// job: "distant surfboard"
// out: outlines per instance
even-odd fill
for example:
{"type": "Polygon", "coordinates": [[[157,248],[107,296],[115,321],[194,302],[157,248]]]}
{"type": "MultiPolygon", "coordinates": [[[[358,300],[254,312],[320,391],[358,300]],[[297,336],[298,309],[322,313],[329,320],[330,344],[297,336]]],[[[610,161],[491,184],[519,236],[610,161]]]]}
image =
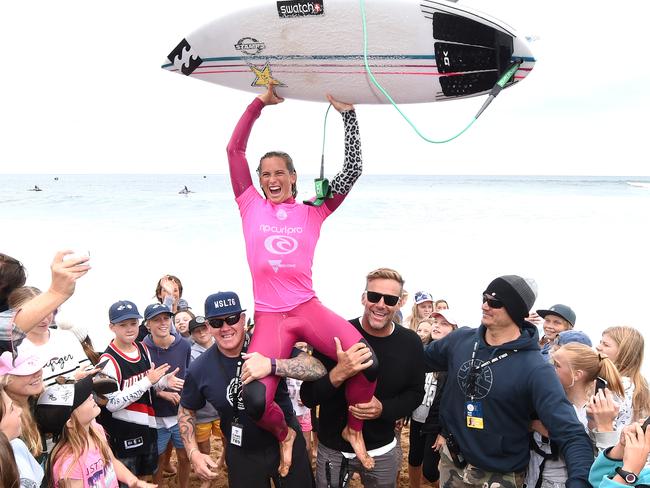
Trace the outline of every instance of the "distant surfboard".
{"type": "MultiPolygon", "coordinates": [[[[339,99],[354,103],[389,103],[371,81],[364,67],[362,20],[358,0],[280,0],[238,12],[213,21],[184,38],[169,54],[163,69],[229,87],[259,93],[271,82],[278,84],[277,93],[284,97],[323,102],[326,92],[339,99]]],[[[481,13],[450,3],[431,0],[373,0],[366,3],[369,66],[377,79],[398,104],[458,99],[487,93],[514,60],[522,63],[509,86],[525,78],[533,68],[535,61],[526,40],[506,24],[481,13]]]]}
{"type": "Polygon", "coordinates": [[[634,187],[641,188],[650,189],[650,182],[643,182],[627,181],[627,184],[634,187]]]}

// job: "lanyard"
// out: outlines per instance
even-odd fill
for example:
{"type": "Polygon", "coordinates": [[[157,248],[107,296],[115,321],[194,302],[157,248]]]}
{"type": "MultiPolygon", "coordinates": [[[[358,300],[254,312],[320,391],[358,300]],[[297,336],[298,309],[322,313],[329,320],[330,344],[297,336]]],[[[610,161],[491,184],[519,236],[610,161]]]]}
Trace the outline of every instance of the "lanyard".
{"type": "MultiPolygon", "coordinates": [[[[476,354],[478,347],[478,341],[475,341],[474,345],[471,359],[470,363],[471,365],[471,370],[468,375],[468,382],[470,381],[469,377],[473,378],[470,380],[475,384],[479,379],[480,373],[482,369],[490,366],[504,359],[513,354],[519,352],[516,349],[509,352],[505,352],[489,360],[482,362],[479,364],[475,365],[475,361],[482,361],[480,360],[476,360],[476,354]]],[[[468,395],[473,402],[475,396],[476,395],[468,395]]]]}
{"type": "MultiPolygon", "coordinates": [[[[495,357],[490,360],[484,362],[477,366],[474,366],[474,362],[478,345],[478,340],[474,344],[471,360],[472,368],[478,371],[485,367],[492,365],[501,360],[507,358],[510,354],[510,352],[505,352],[495,357]]],[[[519,352],[516,349],[511,351],[513,354],[519,352]]]]}
{"type": "MultiPolygon", "coordinates": [[[[239,423],[239,400],[242,391],[243,385],[241,381],[241,377],[243,361],[241,355],[245,354],[250,342],[250,336],[246,333],[240,356],[237,362],[236,371],[235,373],[234,392],[232,400],[232,405],[234,410],[233,423],[239,423]]],[[[228,378],[228,374],[223,363],[222,353],[217,349],[217,355],[218,363],[223,375],[224,379],[228,378]]]]}

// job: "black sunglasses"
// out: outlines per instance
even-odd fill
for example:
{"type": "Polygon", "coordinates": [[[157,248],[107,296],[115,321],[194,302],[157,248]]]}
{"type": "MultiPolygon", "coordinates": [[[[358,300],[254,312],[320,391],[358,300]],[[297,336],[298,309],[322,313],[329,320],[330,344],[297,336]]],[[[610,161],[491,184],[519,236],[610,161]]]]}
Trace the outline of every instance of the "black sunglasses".
{"type": "Polygon", "coordinates": [[[483,303],[487,303],[488,306],[493,309],[499,309],[504,307],[504,303],[501,301],[497,299],[484,295],[483,298],[483,303]]]}
{"type": "Polygon", "coordinates": [[[240,312],[233,315],[222,318],[211,318],[207,319],[208,324],[213,328],[217,329],[222,327],[225,323],[230,326],[236,325],[240,321],[241,313],[240,312]]]}
{"type": "Polygon", "coordinates": [[[366,294],[367,300],[372,303],[378,303],[383,297],[384,303],[388,306],[395,306],[399,302],[400,298],[399,296],[389,295],[371,291],[367,291],[366,294]]]}

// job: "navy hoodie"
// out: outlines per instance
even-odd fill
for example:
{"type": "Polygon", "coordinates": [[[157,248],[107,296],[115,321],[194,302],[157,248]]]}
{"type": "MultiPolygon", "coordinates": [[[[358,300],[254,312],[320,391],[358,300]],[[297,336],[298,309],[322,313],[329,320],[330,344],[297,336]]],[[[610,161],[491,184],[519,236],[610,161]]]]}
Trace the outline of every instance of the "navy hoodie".
{"type": "Polygon", "coordinates": [[[481,325],[478,329],[464,327],[429,345],[425,351],[427,371],[449,371],[442,399],[440,415],[444,431],[453,434],[467,462],[486,471],[505,473],[525,471],[529,461],[528,430],[532,415],[536,412],[567,461],[568,471],[567,488],[589,486],[588,475],[594,457],[591,442],[566,395],[551,364],[543,360],[539,350],[537,329],[527,321],[521,328],[521,337],[499,346],[491,346],[485,342],[485,327],[481,325]],[[484,429],[467,428],[466,403],[471,398],[466,394],[468,373],[472,365],[480,365],[503,354],[508,353],[506,357],[481,368],[474,392],[474,401],[481,404],[484,429]],[[474,364],[471,358],[477,344],[474,364]]]}
{"type": "MultiPolygon", "coordinates": [[[[179,370],[175,375],[177,378],[184,379],[186,371],[189,366],[191,359],[191,347],[188,341],[183,338],[180,334],[172,334],[174,337],[174,342],[166,349],[157,346],[153,341],[151,334],[145,337],[143,342],[149,350],[151,361],[157,366],[167,363],[171,366],[168,372],[173,372],[178,366],[179,370]]],[[[153,405],[156,417],[168,417],[177,415],[178,410],[178,406],[154,394],[153,399],[153,405]]]]}

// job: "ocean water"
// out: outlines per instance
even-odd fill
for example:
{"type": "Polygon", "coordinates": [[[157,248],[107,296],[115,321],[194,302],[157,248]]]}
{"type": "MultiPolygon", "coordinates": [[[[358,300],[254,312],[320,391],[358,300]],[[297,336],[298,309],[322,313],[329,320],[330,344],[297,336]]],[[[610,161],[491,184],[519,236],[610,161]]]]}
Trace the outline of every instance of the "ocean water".
{"type": "MultiPolygon", "coordinates": [[[[446,298],[464,325],[478,326],[480,318],[481,293],[494,276],[514,274],[535,278],[539,286],[538,309],[565,302],[577,312],[576,328],[587,331],[597,343],[604,328],[625,323],[644,330],[648,325],[648,218],[650,214],[650,178],[599,177],[363,176],[342,206],[324,224],[314,263],[314,287],[322,302],[347,318],[361,314],[360,299],[367,271],[386,265],[403,273],[408,291],[427,290],[436,298],[446,298]]],[[[59,175],[56,182],[53,175],[3,175],[0,191],[0,250],[25,262],[29,272],[28,283],[43,288],[49,284],[49,263],[57,248],[90,253],[93,270],[78,283],[77,291],[62,311],[75,323],[86,325],[98,347],[104,347],[110,338],[107,313],[109,305],[120,298],[134,300],[142,310],[152,302],[157,279],[167,273],[181,277],[185,288],[184,296],[199,313],[206,295],[221,290],[236,290],[251,315],[253,310],[251,282],[246,260],[240,222],[227,175],[59,175]],[[186,184],[194,193],[185,196],[177,193],[186,184]],[[44,189],[40,192],[26,191],[36,185],[44,189]]],[[[300,175],[299,199],[312,196],[312,176],[300,175]]]]}

